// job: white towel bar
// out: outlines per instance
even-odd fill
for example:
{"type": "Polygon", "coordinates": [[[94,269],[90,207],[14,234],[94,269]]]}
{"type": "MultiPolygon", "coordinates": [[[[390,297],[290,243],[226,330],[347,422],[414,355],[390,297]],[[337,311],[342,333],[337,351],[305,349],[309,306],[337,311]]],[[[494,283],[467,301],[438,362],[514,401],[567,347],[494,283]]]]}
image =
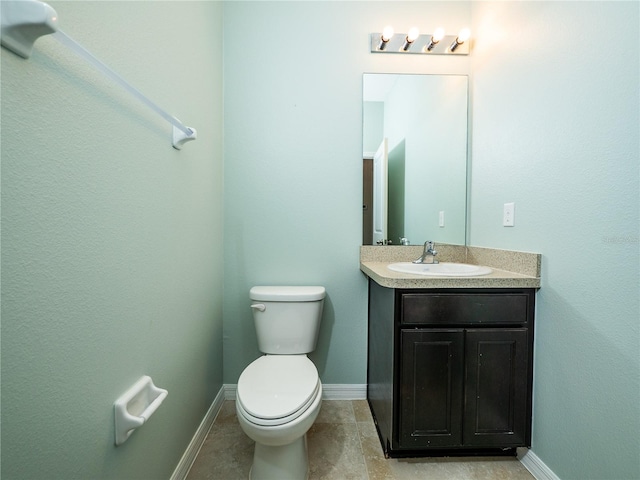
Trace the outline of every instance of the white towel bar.
{"type": "Polygon", "coordinates": [[[187,142],[196,139],[197,133],[195,129],[186,126],[176,118],[163,110],[82,46],[59,29],[57,24],[58,20],[57,13],[48,4],[35,0],[1,0],[1,45],[24,58],[29,58],[36,40],[41,36],[54,33],[53,37],[87,61],[105,75],[120,85],[167,121],[173,125],[172,146],[178,150],[187,142]]]}

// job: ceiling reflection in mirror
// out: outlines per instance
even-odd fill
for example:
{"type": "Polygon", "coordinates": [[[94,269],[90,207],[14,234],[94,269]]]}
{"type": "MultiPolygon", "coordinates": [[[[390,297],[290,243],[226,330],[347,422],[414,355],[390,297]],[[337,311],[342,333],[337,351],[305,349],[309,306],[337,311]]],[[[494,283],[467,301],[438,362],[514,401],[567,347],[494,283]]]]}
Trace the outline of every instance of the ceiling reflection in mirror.
{"type": "Polygon", "coordinates": [[[363,76],[363,244],[421,244],[428,240],[443,243],[464,245],[466,236],[467,174],[467,129],[468,77],[463,75],[369,74],[363,76]]]}

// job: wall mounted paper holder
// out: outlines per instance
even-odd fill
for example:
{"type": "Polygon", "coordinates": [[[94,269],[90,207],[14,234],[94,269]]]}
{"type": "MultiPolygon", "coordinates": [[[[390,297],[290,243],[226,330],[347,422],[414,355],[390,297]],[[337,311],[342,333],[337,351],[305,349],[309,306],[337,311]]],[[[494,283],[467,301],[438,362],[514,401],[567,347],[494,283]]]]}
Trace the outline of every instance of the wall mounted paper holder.
{"type": "Polygon", "coordinates": [[[114,405],[115,429],[115,442],[116,446],[123,444],[137,428],[141,426],[149,420],[149,417],[153,414],[168,395],[168,391],[155,386],[150,376],[143,376],[136,383],[117,399],[114,405]]]}

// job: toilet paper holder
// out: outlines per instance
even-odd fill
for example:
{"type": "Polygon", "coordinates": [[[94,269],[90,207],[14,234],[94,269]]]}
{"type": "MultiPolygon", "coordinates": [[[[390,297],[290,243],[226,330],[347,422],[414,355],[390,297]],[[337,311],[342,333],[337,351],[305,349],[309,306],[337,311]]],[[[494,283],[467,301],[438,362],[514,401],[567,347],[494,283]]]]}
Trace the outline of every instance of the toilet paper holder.
{"type": "Polygon", "coordinates": [[[137,427],[142,426],[157,409],[164,400],[168,394],[168,391],[155,386],[150,376],[143,376],[136,383],[117,399],[114,405],[115,429],[115,443],[117,447],[127,440],[137,427]]]}

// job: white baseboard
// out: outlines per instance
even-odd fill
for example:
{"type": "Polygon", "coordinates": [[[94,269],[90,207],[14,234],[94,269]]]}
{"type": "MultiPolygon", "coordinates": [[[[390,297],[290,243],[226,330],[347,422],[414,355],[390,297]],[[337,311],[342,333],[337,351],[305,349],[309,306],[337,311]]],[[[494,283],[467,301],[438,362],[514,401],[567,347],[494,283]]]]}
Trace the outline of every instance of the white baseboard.
{"type": "Polygon", "coordinates": [[[362,400],[366,399],[367,389],[367,384],[323,384],[323,399],[328,400],[362,400]]]}
{"type": "Polygon", "coordinates": [[[525,468],[538,480],[560,480],[560,479],[532,450],[527,450],[523,455],[518,454],[518,458],[525,468]]]}
{"type": "MultiPolygon", "coordinates": [[[[367,385],[365,384],[323,384],[323,400],[359,400],[366,399],[367,385]]],[[[223,386],[225,393],[225,400],[235,400],[236,396],[237,384],[226,384],[223,386]]]]}
{"type": "Polygon", "coordinates": [[[225,389],[223,385],[215,398],[202,421],[169,480],[182,480],[186,479],[188,473],[200,450],[214,421],[222,406],[225,399],[225,389]]]}
{"type": "Polygon", "coordinates": [[[224,384],[223,386],[225,393],[225,400],[235,400],[236,398],[237,384],[224,384]]]}

